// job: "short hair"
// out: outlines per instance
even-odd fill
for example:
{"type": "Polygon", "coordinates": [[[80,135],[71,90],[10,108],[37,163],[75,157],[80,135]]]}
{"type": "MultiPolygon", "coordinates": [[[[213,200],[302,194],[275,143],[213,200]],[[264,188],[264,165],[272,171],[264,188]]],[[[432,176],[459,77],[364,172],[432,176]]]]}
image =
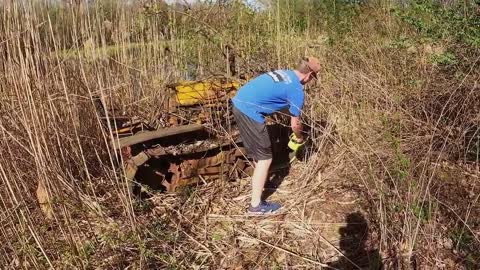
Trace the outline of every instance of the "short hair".
{"type": "Polygon", "coordinates": [[[311,72],[311,70],[307,63],[307,59],[306,58],[302,58],[297,66],[296,70],[302,73],[302,74],[306,74],[310,72],[311,72]]]}

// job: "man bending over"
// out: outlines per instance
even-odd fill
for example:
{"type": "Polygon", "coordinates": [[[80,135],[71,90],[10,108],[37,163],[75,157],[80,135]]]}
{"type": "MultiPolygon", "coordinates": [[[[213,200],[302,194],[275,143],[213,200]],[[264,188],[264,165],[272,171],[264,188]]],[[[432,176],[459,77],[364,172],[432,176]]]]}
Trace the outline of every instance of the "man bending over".
{"type": "Polygon", "coordinates": [[[281,206],[277,203],[262,201],[261,197],[268,174],[269,168],[272,162],[272,153],[271,144],[264,117],[287,107],[291,115],[291,127],[296,139],[296,143],[302,143],[304,139],[302,132],[302,126],[300,120],[300,116],[304,101],[303,85],[307,84],[312,78],[316,78],[316,75],[320,68],[319,60],[314,57],[303,58],[299,66],[294,70],[278,70],[262,74],[250,81],[240,88],[236,94],[232,99],[234,116],[240,131],[240,135],[247,153],[248,157],[253,159],[255,166],[252,178],[252,190],[250,206],[247,211],[251,214],[266,214],[273,213],[278,210],[281,206]]]}

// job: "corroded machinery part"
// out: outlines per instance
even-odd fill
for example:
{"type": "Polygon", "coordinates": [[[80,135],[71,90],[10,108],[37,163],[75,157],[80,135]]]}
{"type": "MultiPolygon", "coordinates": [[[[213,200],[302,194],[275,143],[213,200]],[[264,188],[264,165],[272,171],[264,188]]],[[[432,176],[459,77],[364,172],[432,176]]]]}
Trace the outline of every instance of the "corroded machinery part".
{"type": "Polygon", "coordinates": [[[123,165],[125,178],[130,184],[130,188],[133,189],[133,184],[139,168],[147,163],[151,158],[162,159],[168,163],[168,167],[165,171],[154,169],[154,173],[160,178],[161,184],[167,192],[175,192],[179,187],[215,179],[237,179],[251,174],[253,170],[249,170],[249,161],[245,158],[243,148],[238,148],[222,149],[217,147],[213,149],[208,149],[199,152],[203,157],[197,158],[182,159],[183,156],[175,157],[170,154],[161,146],[157,146],[144,150],[133,157],[130,147],[123,147],[121,153],[124,161],[123,165]],[[220,149],[218,153],[211,156],[212,151],[217,151],[220,149]]]}
{"type": "Polygon", "coordinates": [[[248,166],[248,160],[244,159],[242,151],[236,148],[226,151],[222,151],[213,156],[199,159],[194,159],[184,160],[178,164],[174,163],[170,163],[168,172],[172,174],[170,181],[164,180],[162,184],[163,184],[168,192],[174,192],[179,187],[204,181],[205,179],[210,180],[222,178],[232,179],[236,179],[249,174],[252,171],[244,171],[248,166]]]}
{"type": "Polygon", "coordinates": [[[107,110],[102,99],[98,97],[92,97],[99,117],[114,149],[121,155],[124,175],[133,188],[133,182],[145,182],[166,190],[172,192],[181,186],[211,179],[225,178],[232,179],[246,176],[245,172],[250,168],[249,163],[237,146],[238,133],[232,113],[229,100],[240,87],[240,83],[224,78],[212,78],[207,80],[182,82],[168,86],[165,98],[156,110],[157,114],[154,119],[144,123],[133,117],[115,117],[115,109],[107,110]],[[160,187],[156,186],[161,182],[160,187]]]}

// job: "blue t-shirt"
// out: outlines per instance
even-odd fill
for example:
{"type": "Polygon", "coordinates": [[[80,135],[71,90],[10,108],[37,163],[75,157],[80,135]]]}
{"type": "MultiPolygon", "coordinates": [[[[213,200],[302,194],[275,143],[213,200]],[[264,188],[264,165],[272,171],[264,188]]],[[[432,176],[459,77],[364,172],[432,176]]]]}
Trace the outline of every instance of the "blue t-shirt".
{"type": "Polygon", "coordinates": [[[291,70],[276,70],[258,76],[241,87],[232,99],[234,106],[239,110],[257,122],[264,123],[264,117],[287,107],[289,108],[289,112],[294,116],[299,116],[304,103],[304,94],[302,85],[296,74],[291,70]]]}

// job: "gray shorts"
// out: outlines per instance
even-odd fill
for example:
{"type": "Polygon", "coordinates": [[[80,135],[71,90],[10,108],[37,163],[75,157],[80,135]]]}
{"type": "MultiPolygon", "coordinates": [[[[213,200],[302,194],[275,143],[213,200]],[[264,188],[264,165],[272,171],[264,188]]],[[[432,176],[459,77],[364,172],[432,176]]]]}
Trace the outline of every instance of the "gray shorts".
{"type": "Polygon", "coordinates": [[[271,141],[265,124],[257,122],[252,119],[233,106],[233,112],[240,134],[244,147],[247,152],[247,156],[255,160],[264,160],[271,159],[272,157],[271,141]]]}

